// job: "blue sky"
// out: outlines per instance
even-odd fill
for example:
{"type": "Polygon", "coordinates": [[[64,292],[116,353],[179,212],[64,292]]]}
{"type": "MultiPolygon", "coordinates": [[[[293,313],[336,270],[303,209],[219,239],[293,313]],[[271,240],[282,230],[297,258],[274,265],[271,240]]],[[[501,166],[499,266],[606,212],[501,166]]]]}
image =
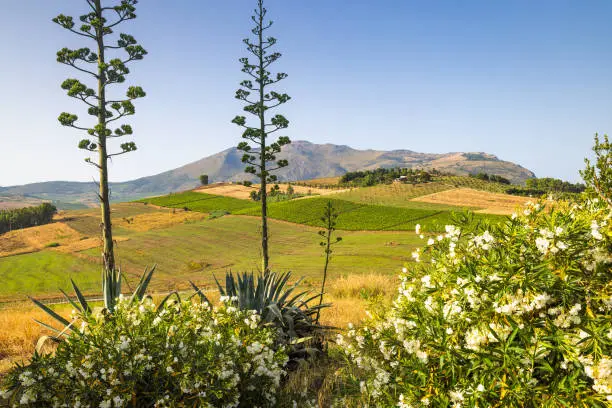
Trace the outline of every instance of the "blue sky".
{"type": "MultiPolygon", "coordinates": [[[[279,89],[294,97],[282,110],[291,123],[287,133],[294,140],[341,144],[363,149],[408,149],[421,152],[485,151],[522,165],[539,175],[578,181],[584,157],[589,154],[594,132],[612,132],[612,24],[612,1],[541,1],[284,0],[265,0],[274,25],[270,33],[278,39],[277,50],[284,54],[274,68],[290,74],[279,89]]],[[[134,64],[127,83],[142,86],[149,96],[137,102],[137,114],[131,118],[139,151],[115,159],[111,167],[111,179],[117,182],[166,171],[238,144],[241,131],[229,122],[242,108],[233,95],[243,76],[237,59],[247,55],[241,40],[250,33],[253,0],[142,0],[138,6],[138,18],[123,25],[120,30],[134,35],[150,53],[143,61],[134,64]]],[[[84,153],[76,148],[80,133],[60,126],[56,119],[61,111],[71,111],[86,119],[82,106],[65,96],[59,85],[64,78],[78,76],[74,71],[54,61],[59,48],[86,46],[82,40],[50,22],[59,12],[77,16],[87,9],[85,0],[15,0],[3,2],[0,24],[1,141],[0,182],[2,186],[49,180],[93,180],[95,172],[83,162],[84,153]]]]}

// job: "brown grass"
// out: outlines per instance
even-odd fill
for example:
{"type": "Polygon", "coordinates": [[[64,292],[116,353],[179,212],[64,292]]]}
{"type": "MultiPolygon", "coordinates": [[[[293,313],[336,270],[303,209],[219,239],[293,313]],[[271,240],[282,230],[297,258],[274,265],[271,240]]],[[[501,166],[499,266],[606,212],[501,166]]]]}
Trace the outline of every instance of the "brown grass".
{"type": "Polygon", "coordinates": [[[375,274],[367,274],[365,275],[353,275],[349,277],[341,277],[333,281],[330,285],[328,289],[329,294],[338,299],[366,297],[373,297],[380,296],[389,297],[395,294],[399,279],[395,276],[375,274]]]}
{"type": "MultiPolygon", "coordinates": [[[[36,319],[52,325],[53,320],[41,310],[31,304],[22,304],[18,306],[0,309],[0,340],[0,375],[8,370],[14,363],[26,361],[32,356],[36,343],[39,337],[44,334],[49,334],[49,331],[44,329],[33,320],[36,319]]],[[[66,306],[62,306],[55,309],[63,315],[69,314],[70,307],[66,306]]]]}
{"type": "Polygon", "coordinates": [[[466,188],[459,188],[444,191],[428,195],[415,198],[412,201],[469,207],[476,207],[480,209],[474,212],[482,213],[505,215],[511,214],[516,208],[524,205],[530,198],[498,193],[494,193],[466,188]]]}
{"type": "Polygon", "coordinates": [[[9,232],[3,235],[0,241],[0,257],[8,256],[37,251],[52,243],[57,243],[61,246],[77,242],[81,239],[81,235],[75,230],[63,223],[54,222],[50,224],[9,232]]]}
{"type": "Polygon", "coordinates": [[[130,217],[123,217],[114,221],[114,225],[138,232],[143,232],[155,229],[163,229],[168,228],[174,225],[180,224],[192,221],[199,221],[206,218],[205,214],[194,212],[181,211],[177,212],[169,211],[159,211],[161,212],[148,213],[137,215],[130,217]]]}

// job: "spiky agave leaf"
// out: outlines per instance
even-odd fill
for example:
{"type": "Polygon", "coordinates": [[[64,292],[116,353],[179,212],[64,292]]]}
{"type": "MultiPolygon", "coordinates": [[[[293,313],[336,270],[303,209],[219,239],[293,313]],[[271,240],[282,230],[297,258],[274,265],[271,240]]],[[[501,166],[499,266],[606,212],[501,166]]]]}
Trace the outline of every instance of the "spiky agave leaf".
{"type": "Polygon", "coordinates": [[[315,323],[314,317],[321,308],[329,307],[329,303],[310,307],[311,302],[322,295],[318,294],[312,295],[310,290],[298,291],[301,279],[291,285],[287,284],[291,277],[291,272],[278,273],[267,271],[257,276],[252,272],[235,275],[228,271],[225,278],[226,284],[224,289],[215,277],[220,294],[231,298],[236,297],[236,306],[243,310],[256,310],[262,317],[262,324],[276,326],[278,330],[280,341],[290,346],[302,355],[311,353],[304,344],[312,339],[314,334],[328,328],[315,323]]]}

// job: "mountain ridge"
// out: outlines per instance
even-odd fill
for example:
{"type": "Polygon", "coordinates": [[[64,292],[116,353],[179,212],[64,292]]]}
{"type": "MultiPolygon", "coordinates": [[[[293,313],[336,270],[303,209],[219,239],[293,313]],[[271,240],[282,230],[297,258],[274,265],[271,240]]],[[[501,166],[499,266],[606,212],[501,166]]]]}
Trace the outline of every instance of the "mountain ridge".
{"type": "MultiPolygon", "coordinates": [[[[283,153],[278,158],[288,158],[290,165],[276,173],[281,181],[291,181],[338,176],[350,171],[369,170],[381,167],[414,167],[426,169],[434,168],[459,175],[482,172],[503,176],[517,184],[521,184],[527,179],[535,176],[533,172],[517,164],[499,159],[496,155],[478,152],[421,153],[406,149],[386,151],[373,149],[359,150],[346,145],[318,144],[300,140],[285,146],[283,153]]],[[[252,175],[243,172],[244,165],[241,161],[242,153],[233,147],[174,169],[128,181],[111,183],[111,194],[114,201],[128,200],[195,188],[199,183],[198,178],[200,174],[208,174],[211,182],[238,181],[253,179],[252,175]]],[[[19,195],[47,200],[67,202],[93,203],[96,199],[96,184],[92,182],[50,181],[14,186],[0,187],[0,195],[19,195]]]]}

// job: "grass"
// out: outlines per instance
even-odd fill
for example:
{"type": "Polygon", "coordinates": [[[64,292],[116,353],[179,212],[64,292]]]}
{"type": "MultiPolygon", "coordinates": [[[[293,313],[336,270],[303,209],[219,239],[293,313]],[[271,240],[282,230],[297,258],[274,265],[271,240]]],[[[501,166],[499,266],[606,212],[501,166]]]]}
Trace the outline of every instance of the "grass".
{"type": "MultiPolygon", "coordinates": [[[[258,270],[260,266],[259,218],[231,215],[210,219],[205,217],[172,224],[165,224],[163,228],[146,228],[149,224],[156,225],[151,208],[140,204],[131,204],[131,208],[115,212],[115,225],[120,226],[124,215],[143,208],[147,221],[135,214],[133,223],[117,229],[121,231],[115,250],[119,264],[131,283],[135,282],[146,266],[158,265],[152,289],[159,292],[187,288],[189,279],[205,286],[214,284],[213,274],[220,276],[229,270],[240,271],[258,270]]],[[[87,294],[100,293],[99,275],[101,270],[99,265],[100,249],[88,243],[97,236],[93,234],[89,239],[57,248],[43,248],[38,252],[0,258],[0,278],[5,283],[0,289],[0,303],[22,299],[25,294],[46,298],[60,296],[59,289],[70,290],[69,278],[73,278],[87,294]],[[80,242],[88,245],[78,246],[80,242]]],[[[410,254],[421,241],[411,232],[386,232],[342,231],[343,242],[336,247],[331,272],[341,274],[396,273],[410,258],[410,254]]],[[[295,277],[305,276],[309,281],[318,279],[324,263],[323,252],[319,244],[318,228],[270,220],[271,267],[278,271],[291,270],[295,277]]],[[[88,231],[96,228],[100,223],[91,213],[83,213],[78,217],[72,217],[82,230],[88,231]]],[[[153,209],[164,220],[171,215],[167,210],[153,209]]]]}
{"type": "Polygon", "coordinates": [[[159,206],[173,208],[177,208],[181,209],[186,208],[193,211],[204,212],[208,213],[214,211],[223,210],[231,213],[250,208],[256,207],[258,204],[252,201],[233,198],[189,191],[188,192],[178,193],[160,197],[149,198],[137,201],[143,203],[148,203],[159,206]]]}
{"type": "MultiPolygon", "coordinates": [[[[444,226],[452,222],[452,212],[445,210],[423,209],[428,208],[429,204],[424,204],[422,208],[407,208],[362,204],[345,200],[318,197],[308,199],[277,203],[273,203],[269,205],[268,213],[271,218],[318,227],[324,226],[320,217],[327,202],[331,201],[338,212],[337,229],[341,230],[356,231],[410,231],[415,229],[416,224],[421,224],[426,230],[433,231],[443,230],[444,226]]],[[[475,214],[474,221],[487,220],[493,222],[503,220],[504,217],[489,215],[475,214]]],[[[258,207],[241,210],[238,214],[258,216],[262,213],[258,207]]]]}
{"type": "Polygon", "coordinates": [[[39,252],[0,258],[0,297],[0,301],[12,300],[18,298],[24,299],[26,295],[36,296],[53,294],[60,295],[58,288],[68,288],[70,284],[70,278],[74,278],[85,291],[100,290],[99,278],[101,269],[97,263],[72,255],[50,250],[44,250],[39,252]]]}
{"type": "MultiPolygon", "coordinates": [[[[260,266],[260,238],[258,232],[259,220],[252,217],[229,216],[186,224],[175,225],[171,228],[132,234],[128,240],[119,244],[116,252],[124,271],[133,276],[140,274],[145,267],[157,264],[157,271],[151,287],[159,291],[188,288],[188,279],[208,287],[214,284],[213,274],[220,277],[228,270],[241,271],[258,270],[260,266]]],[[[410,261],[411,251],[421,242],[413,233],[403,232],[394,233],[342,232],[343,241],[335,249],[332,272],[345,275],[371,273],[376,271],[394,273],[406,262],[410,261]]],[[[322,269],[324,260],[316,228],[270,220],[271,267],[278,271],[292,270],[295,277],[305,276],[307,280],[318,279],[322,269]]],[[[85,250],[84,255],[96,256],[99,250],[85,250]]]]}

